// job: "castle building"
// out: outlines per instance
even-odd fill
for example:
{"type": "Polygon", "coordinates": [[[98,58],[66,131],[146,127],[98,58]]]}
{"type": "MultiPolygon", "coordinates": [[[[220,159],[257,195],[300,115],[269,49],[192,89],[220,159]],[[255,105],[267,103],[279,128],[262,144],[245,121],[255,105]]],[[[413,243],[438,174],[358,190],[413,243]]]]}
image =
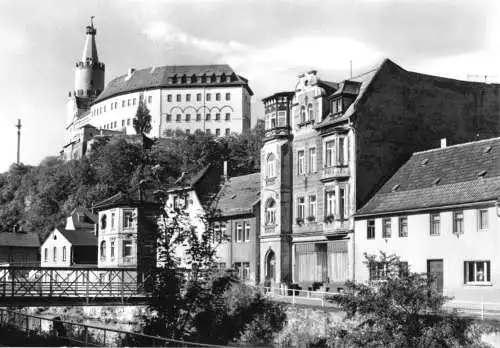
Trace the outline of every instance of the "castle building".
{"type": "Polygon", "coordinates": [[[96,30],[92,23],[87,29],[87,33],[82,60],[75,65],[75,85],[68,102],[68,113],[66,126],[67,136],[63,152],[65,158],[76,158],[85,153],[88,140],[103,132],[117,131],[127,134],[135,134],[133,122],[140,100],[146,104],[150,112],[152,129],[148,135],[155,138],[174,136],[177,130],[188,134],[200,131],[212,134],[218,137],[228,136],[232,133],[241,133],[251,127],[251,98],[253,94],[246,79],[238,74],[228,65],[192,65],[151,67],[143,69],[129,69],[127,73],[113,79],[104,87],[104,64],[98,60],[95,38],[96,30]]]}
{"type": "Polygon", "coordinates": [[[260,253],[263,278],[275,283],[295,283],[303,287],[336,290],[347,280],[356,278],[354,245],[353,240],[355,214],[391,176],[414,152],[425,150],[438,144],[440,138],[447,138],[452,145],[500,134],[500,85],[461,81],[406,71],[387,58],[374,69],[355,77],[336,83],[322,80],[315,70],[299,75],[295,91],[275,94],[263,100],[265,109],[265,139],[261,154],[261,196],[262,208],[260,253]]]}

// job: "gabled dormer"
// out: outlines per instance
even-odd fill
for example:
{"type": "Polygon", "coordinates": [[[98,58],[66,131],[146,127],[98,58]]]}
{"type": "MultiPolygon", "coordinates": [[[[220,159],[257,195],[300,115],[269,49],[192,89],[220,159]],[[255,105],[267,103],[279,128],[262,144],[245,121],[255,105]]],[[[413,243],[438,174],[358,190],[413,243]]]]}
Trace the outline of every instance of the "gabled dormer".
{"type": "Polygon", "coordinates": [[[349,107],[354,101],[359,93],[361,85],[360,82],[345,80],[340,84],[338,89],[332,94],[328,97],[328,101],[331,115],[335,116],[339,116],[343,114],[349,107]]]}

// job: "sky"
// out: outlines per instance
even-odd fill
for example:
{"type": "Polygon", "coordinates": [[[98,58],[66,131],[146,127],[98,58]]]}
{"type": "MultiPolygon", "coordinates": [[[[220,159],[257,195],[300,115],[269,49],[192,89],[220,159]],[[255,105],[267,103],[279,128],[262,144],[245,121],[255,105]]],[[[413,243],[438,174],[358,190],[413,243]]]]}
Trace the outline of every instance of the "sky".
{"type": "Polygon", "coordinates": [[[106,82],[132,68],[181,64],[205,64],[228,63],[239,74],[247,78],[255,94],[252,103],[252,121],[263,115],[262,98],[278,91],[293,90],[299,73],[315,69],[324,80],[338,81],[348,78],[351,60],[354,76],[374,67],[384,58],[389,58],[407,70],[465,80],[483,81],[500,83],[500,1],[493,0],[216,0],[0,0],[0,172],[7,170],[16,159],[16,121],[22,119],[21,162],[36,165],[47,156],[57,155],[64,144],[67,94],[73,85],[73,66],[81,58],[89,16],[95,16],[96,36],[99,59],[106,64],[106,82]]]}

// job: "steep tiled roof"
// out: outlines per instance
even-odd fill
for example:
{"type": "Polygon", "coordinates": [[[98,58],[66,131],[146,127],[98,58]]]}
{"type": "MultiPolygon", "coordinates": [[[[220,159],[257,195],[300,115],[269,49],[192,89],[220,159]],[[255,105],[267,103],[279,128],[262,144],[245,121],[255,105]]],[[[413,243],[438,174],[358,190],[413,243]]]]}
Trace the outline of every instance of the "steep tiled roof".
{"type": "Polygon", "coordinates": [[[445,206],[495,200],[500,196],[500,138],[494,138],[474,142],[414,153],[410,159],[392,176],[367,204],[358,211],[358,215],[370,214],[445,206]]]}
{"type": "Polygon", "coordinates": [[[98,242],[97,237],[93,233],[93,231],[88,230],[84,229],[70,230],[66,230],[62,228],[58,228],[59,232],[74,246],[97,246],[98,242]]]}
{"type": "Polygon", "coordinates": [[[36,248],[40,247],[40,243],[39,236],[34,233],[20,233],[0,232],[0,246],[19,247],[31,247],[36,248]]]}
{"type": "Polygon", "coordinates": [[[118,77],[110,81],[103,91],[94,102],[99,102],[105,99],[121,94],[148,89],[164,87],[171,88],[209,86],[246,86],[251,95],[253,93],[248,86],[248,81],[244,78],[236,74],[228,64],[222,65],[186,65],[170,66],[152,67],[134,71],[130,78],[127,74],[118,77]],[[230,77],[230,81],[222,82],[214,82],[198,83],[197,80],[191,82],[191,77],[196,76],[205,76],[208,78],[214,75],[230,77]],[[168,80],[176,77],[177,83],[168,80]],[[187,82],[181,82],[184,77],[187,82]]]}
{"type": "Polygon", "coordinates": [[[71,219],[72,225],[76,228],[93,228],[93,224],[97,224],[97,216],[91,213],[87,208],[82,207],[78,207],[73,210],[68,218],[69,219],[71,219]]]}
{"type": "Polygon", "coordinates": [[[97,203],[92,207],[97,210],[101,210],[106,209],[113,206],[135,206],[139,204],[160,204],[160,203],[156,196],[157,192],[155,189],[154,185],[147,183],[143,183],[140,191],[138,185],[127,192],[120,192],[97,203]]]}
{"type": "Polygon", "coordinates": [[[224,184],[217,197],[215,205],[215,209],[219,211],[222,216],[230,216],[244,214],[248,214],[252,212],[252,208],[255,202],[259,200],[260,186],[260,173],[256,173],[252,174],[230,178],[228,182],[224,184]]]}

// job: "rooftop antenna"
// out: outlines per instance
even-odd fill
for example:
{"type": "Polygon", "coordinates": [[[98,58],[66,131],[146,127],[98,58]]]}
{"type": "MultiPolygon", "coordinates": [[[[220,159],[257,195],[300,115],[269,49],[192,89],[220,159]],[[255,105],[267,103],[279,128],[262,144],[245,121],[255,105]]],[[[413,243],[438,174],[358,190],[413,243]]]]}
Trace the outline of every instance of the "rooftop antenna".
{"type": "Polygon", "coordinates": [[[21,130],[22,124],[21,126],[21,121],[22,120],[18,119],[18,123],[14,126],[18,129],[17,132],[17,164],[21,163],[20,162],[20,142],[21,130]]]}
{"type": "Polygon", "coordinates": [[[352,70],[353,62],[354,61],[350,60],[350,79],[352,79],[353,73],[352,75],[352,70]]]}

